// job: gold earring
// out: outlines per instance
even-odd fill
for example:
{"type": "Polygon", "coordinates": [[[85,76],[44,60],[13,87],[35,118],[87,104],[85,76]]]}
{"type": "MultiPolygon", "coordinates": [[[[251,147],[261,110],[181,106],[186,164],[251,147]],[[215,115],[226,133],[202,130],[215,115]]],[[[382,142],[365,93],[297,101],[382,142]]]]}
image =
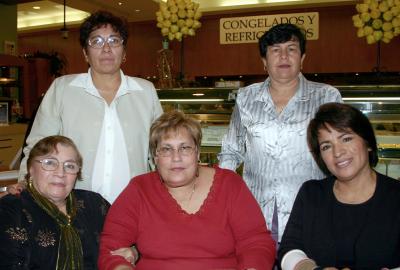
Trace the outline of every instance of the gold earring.
{"type": "Polygon", "coordinates": [[[32,188],[33,186],[33,182],[32,184],[33,179],[32,176],[29,176],[28,180],[27,181],[27,185],[32,188]]]}

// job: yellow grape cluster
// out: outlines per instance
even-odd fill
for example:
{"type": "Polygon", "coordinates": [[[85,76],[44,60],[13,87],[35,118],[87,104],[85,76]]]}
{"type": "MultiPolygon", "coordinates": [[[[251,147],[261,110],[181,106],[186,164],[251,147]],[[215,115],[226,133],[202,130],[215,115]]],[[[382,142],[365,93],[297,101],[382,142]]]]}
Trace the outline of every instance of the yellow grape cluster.
{"type": "Polygon", "coordinates": [[[363,0],[363,2],[356,5],[357,14],[352,17],[354,26],[358,28],[357,35],[359,37],[366,37],[367,43],[372,44],[380,40],[388,44],[392,38],[400,34],[400,0],[363,0]]]}
{"type": "Polygon", "coordinates": [[[175,39],[181,41],[183,37],[188,36],[195,36],[195,30],[201,27],[199,20],[202,15],[201,11],[199,9],[199,4],[191,1],[192,0],[167,0],[167,2],[160,1],[160,10],[156,12],[157,22],[157,27],[161,28],[161,33],[164,37],[169,39],[171,41],[175,39]]]}

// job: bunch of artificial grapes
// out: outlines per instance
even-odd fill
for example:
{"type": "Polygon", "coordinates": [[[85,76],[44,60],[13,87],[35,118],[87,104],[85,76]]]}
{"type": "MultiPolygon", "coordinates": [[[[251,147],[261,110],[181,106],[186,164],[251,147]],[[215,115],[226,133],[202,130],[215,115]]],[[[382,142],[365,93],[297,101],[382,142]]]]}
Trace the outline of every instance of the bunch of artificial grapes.
{"type": "Polygon", "coordinates": [[[172,41],[174,39],[181,41],[183,37],[188,36],[195,36],[195,30],[201,27],[199,20],[202,14],[199,8],[199,4],[191,1],[192,0],[167,0],[167,2],[160,1],[160,10],[156,12],[157,22],[157,27],[161,28],[161,34],[166,38],[172,41]]]}
{"type": "Polygon", "coordinates": [[[400,0],[363,0],[363,3],[357,4],[355,9],[359,12],[352,17],[354,26],[358,28],[357,35],[359,37],[366,37],[367,43],[372,44],[380,40],[388,44],[392,38],[400,34],[400,0]]]}

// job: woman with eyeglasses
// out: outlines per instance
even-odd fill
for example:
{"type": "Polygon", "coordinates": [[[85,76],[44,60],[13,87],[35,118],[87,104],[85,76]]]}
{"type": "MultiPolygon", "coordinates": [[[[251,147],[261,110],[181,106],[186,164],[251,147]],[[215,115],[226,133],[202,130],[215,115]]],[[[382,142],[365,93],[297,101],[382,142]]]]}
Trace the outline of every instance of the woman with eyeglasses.
{"type": "Polygon", "coordinates": [[[73,189],[74,185],[81,176],[82,158],[75,145],[70,139],[62,136],[51,136],[40,140],[31,150],[27,162],[28,173],[26,174],[27,186],[18,196],[9,195],[4,197],[0,200],[0,269],[46,269],[50,270],[59,269],[97,269],[98,243],[104,220],[109,204],[101,195],[93,192],[73,189]]]}
{"type": "MultiPolygon", "coordinates": [[[[41,138],[52,135],[63,135],[73,139],[82,154],[85,163],[82,168],[82,177],[84,181],[77,182],[77,188],[94,191],[99,193],[110,202],[113,202],[132,177],[147,172],[149,168],[148,159],[148,136],[151,123],[163,112],[153,84],[146,80],[125,75],[121,69],[121,65],[125,62],[128,36],[128,27],[126,21],[106,11],[98,11],[87,18],[80,27],[80,42],[85,60],[90,65],[87,73],[68,75],[55,79],[45,96],[36,115],[32,129],[28,137],[24,153],[27,158],[33,146],[41,138]]],[[[20,175],[21,181],[26,172],[26,158],[21,162],[20,175]]]]}
{"type": "Polygon", "coordinates": [[[199,166],[199,160],[201,137],[201,127],[197,121],[175,110],[164,114],[153,123],[150,130],[150,149],[156,165],[156,171],[135,177],[112,205],[106,219],[100,242],[99,268],[110,270],[133,269],[122,257],[112,255],[109,251],[136,244],[141,256],[134,269],[161,269],[165,270],[188,269],[194,270],[219,269],[271,269],[275,259],[275,247],[258,204],[240,176],[229,170],[199,166]]]}

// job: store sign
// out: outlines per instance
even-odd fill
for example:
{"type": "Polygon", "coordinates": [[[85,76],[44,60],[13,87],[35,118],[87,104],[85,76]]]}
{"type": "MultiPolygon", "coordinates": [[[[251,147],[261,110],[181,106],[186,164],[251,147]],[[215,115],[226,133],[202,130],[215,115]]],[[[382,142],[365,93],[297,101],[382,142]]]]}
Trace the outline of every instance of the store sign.
{"type": "Polygon", "coordinates": [[[304,30],[306,35],[307,40],[317,40],[319,35],[319,12],[311,12],[309,13],[303,13],[281,14],[257,16],[242,17],[224,18],[220,19],[220,44],[252,43],[256,43],[261,36],[269,29],[274,26],[283,23],[290,23],[295,24],[304,30]]]}

